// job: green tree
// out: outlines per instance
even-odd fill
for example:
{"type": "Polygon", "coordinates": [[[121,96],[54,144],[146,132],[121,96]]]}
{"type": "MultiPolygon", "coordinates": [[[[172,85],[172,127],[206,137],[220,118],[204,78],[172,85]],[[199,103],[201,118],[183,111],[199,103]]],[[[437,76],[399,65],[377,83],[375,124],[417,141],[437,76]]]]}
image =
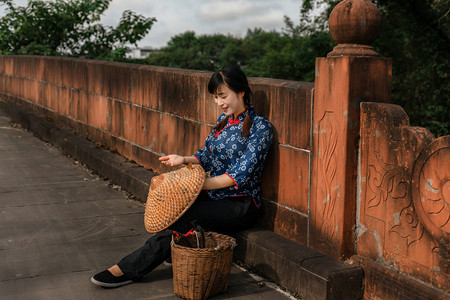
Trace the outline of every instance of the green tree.
{"type": "Polygon", "coordinates": [[[302,35],[293,28],[283,33],[272,31],[268,32],[258,28],[248,30],[245,38],[239,38],[217,34],[196,36],[194,32],[190,31],[172,37],[167,46],[162,48],[160,52],[151,54],[146,62],[153,65],[213,71],[224,65],[240,65],[245,71],[248,76],[310,81],[314,81],[315,57],[324,55],[331,50],[334,44],[328,32],[316,32],[309,35],[302,35]]]}
{"type": "Polygon", "coordinates": [[[238,39],[220,34],[195,36],[197,35],[191,31],[186,32],[172,37],[167,46],[161,49],[160,53],[154,53],[149,56],[147,60],[149,64],[188,69],[208,70],[212,71],[217,69],[224,64],[240,64],[239,59],[242,57],[240,49],[240,41],[238,39]]]}
{"type": "Polygon", "coordinates": [[[17,7],[9,0],[0,0],[6,7],[6,15],[0,19],[0,54],[24,54],[83,56],[87,58],[112,59],[123,58],[128,44],[135,44],[147,34],[156,20],[155,18],[146,18],[131,11],[124,11],[117,27],[105,26],[98,23],[101,16],[110,4],[112,0],[75,0],[67,1],[59,0],[51,1],[30,0],[25,7],[17,7]]]}
{"type": "Polygon", "coordinates": [[[404,2],[397,0],[393,1],[379,0],[377,4],[381,11],[383,18],[381,37],[373,44],[378,52],[385,56],[393,58],[393,86],[392,101],[402,106],[409,114],[412,124],[426,127],[437,136],[450,134],[450,59],[449,55],[450,49],[450,1],[425,0],[404,2]]]}
{"type": "MultiPolygon", "coordinates": [[[[244,67],[248,76],[263,77],[275,77],[275,75],[271,76],[271,70],[275,69],[273,65],[267,65],[267,63],[273,61],[267,56],[271,56],[270,52],[279,51],[288,47],[289,47],[288,41],[282,38],[281,34],[275,31],[266,32],[260,28],[252,29],[248,29],[247,33],[242,42],[242,51],[244,55],[243,59],[242,59],[244,67]],[[265,59],[266,63],[263,63],[265,59]]],[[[279,66],[285,65],[285,59],[283,62],[280,57],[279,66]]],[[[285,78],[283,75],[278,78],[285,78]]]]}

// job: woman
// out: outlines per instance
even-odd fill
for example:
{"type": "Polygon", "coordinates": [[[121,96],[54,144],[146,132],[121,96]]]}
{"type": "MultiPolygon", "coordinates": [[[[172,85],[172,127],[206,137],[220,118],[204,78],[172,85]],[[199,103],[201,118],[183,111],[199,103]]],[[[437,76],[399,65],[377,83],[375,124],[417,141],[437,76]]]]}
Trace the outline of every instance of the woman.
{"type": "Polygon", "coordinates": [[[167,166],[175,167],[185,163],[200,164],[206,172],[210,172],[210,176],[205,179],[203,190],[190,208],[172,225],[167,229],[157,233],[147,240],[144,246],[125,257],[117,264],[91,278],[92,283],[105,287],[117,287],[137,281],[170,257],[170,243],[173,230],[184,233],[189,231],[192,227],[191,222],[195,220],[204,230],[230,233],[252,226],[256,220],[261,203],[260,198],[260,180],[264,162],[273,138],[272,125],[264,118],[256,114],[250,103],[251,91],[245,74],[238,67],[223,67],[213,74],[208,85],[208,90],[214,97],[214,101],[223,111],[211,133],[205,141],[205,147],[192,156],[169,155],[160,158],[161,163],[167,166]]]}

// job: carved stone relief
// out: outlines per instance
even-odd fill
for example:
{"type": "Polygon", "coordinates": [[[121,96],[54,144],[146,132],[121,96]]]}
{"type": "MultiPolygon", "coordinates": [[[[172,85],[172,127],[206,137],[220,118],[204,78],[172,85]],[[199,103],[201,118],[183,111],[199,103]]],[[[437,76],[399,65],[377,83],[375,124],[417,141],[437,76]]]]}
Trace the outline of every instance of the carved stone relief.
{"type": "Polygon", "coordinates": [[[450,155],[450,137],[435,139],[425,128],[411,127],[406,113],[399,107],[395,105],[376,103],[361,103],[361,143],[360,184],[361,188],[359,217],[356,240],[358,254],[364,255],[444,289],[449,287],[449,245],[450,213],[449,203],[450,155]]]}
{"type": "Polygon", "coordinates": [[[318,149],[320,149],[318,155],[319,166],[318,167],[318,181],[320,184],[317,191],[319,200],[317,203],[318,208],[317,212],[322,215],[321,222],[319,225],[319,230],[325,240],[331,241],[335,240],[336,231],[335,208],[337,199],[338,189],[332,187],[336,186],[336,178],[337,163],[335,154],[337,142],[337,134],[336,129],[333,125],[334,121],[334,113],[326,110],[322,118],[319,122],[318,133],[318,149]]]}
{"type": "Polygon", "coordinates": [[[436,241],[441,244],[444,245],[450,242],[450,136],[445,136],[433,141],[420,155],[416,162],[413,175],[412,194],[415,209],[419,217],[421,222],[436,241]]]}
{"type": "MultiPolygon", "coordinates": [[[[410,183],[409,176],[409,170],[404,167],[397,166],[393,163],[387,163],[380,153],[374,150],[373,153],[373,159],[368,167],[366,208],[364,213],[378,218],[384,220],[387,231],[386,239],[390,239],[392,234],[396,234],[405,245],[403,246],[408,247],[422,237],[423,229],[416,216],[413,209],[409,192],[410,183]],[[386,213],[392,211],[391,215],[386,213]]],[[[391,249],[394,253],[399,253],[401,247],[396,246],[391,249]]],[[[388,248],[393,244],[388,243],[384,246],[388,248]]]]}

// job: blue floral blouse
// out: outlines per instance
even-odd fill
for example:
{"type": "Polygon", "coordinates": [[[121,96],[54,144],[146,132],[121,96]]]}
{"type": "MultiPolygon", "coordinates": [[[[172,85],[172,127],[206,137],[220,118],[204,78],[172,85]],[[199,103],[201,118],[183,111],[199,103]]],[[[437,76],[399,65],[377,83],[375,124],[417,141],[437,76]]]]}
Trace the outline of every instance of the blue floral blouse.
{"type": "MultiPolygon", "coordinates": [[[[227,125],[220,131],[213,130],[206,139],[204,148],[199,150],[195,155],[206,172],[210,172],[211,177],[227,174],[235,182],[235,186],[208,191],[209,196],[213,199],[219,199],[232,196],[252,196],[258,208],[261,204],[260,195],[260,181],[264,162],[273,139],[272,126],[269,121],[255,113],[252,106],[248,111],[252,120],[252,124],[249,137],[242,137],[241,134],[244,118],[246,117],[247,111],[239,115],[234,119],[230,117],[227,125]]],[[[227,115],[223,114],[218,118],[217,123],[224,119],[227,115]]]]}

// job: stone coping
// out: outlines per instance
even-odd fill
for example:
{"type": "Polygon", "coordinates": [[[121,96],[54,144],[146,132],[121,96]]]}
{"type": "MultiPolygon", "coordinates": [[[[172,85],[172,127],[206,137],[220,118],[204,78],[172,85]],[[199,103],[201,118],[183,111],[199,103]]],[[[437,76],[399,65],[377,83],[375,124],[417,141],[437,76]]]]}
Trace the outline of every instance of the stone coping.
{"type": "MultiPolygon", "coordinates": [[[[235,249],[234,260],[241,262],[247,267],[304,299],[361,299],[363,291],[363,271],[362,267],[351,262],[342,262],[262,228],[256,228],[244,231],[235,235],[239,246],[235,249]]],[[[130,161],[119,155],[97,146],[92,142],[58,126],[16,105],[0,100],[0,109],[4,110],[13,122],[18,123],[35,134],[40,138],[58,147],[64,152],[85,164],[100,175],[107,178],[142,201],[146,199],[151,178],[157,174],[130,161]]]]}

